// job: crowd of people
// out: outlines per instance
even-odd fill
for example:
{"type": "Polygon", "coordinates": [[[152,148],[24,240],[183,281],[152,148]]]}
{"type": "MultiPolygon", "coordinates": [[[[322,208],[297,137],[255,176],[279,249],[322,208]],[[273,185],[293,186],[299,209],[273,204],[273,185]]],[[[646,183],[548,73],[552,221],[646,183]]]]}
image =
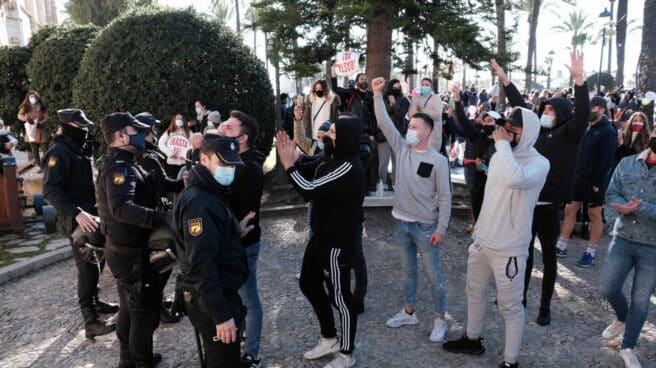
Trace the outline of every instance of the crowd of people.
{"type": "MultiPolygon", "coordinates": [[[[568,243],[582,207],[590,224],[589,241],[576,265],[586,267],[595,265],[605,221],[614,222],[613,235],[604,264],[601,292],[615,310],[615,319],[601,334],[605,340],[624,335],[619,353],[627,368],[641,367],[634,350],[656,285],[656,170],[656,136],[630,90],[620,97],[618,88],[604,96],[591,96],[583,78],[584,56],[574,49],[568,67],[575,84],[571,89],[523,95],[493,59],[490,65],[511,105],[504,111],[498,111],[497,93],[460,89],[456,83],[444,97],[434,92],[431,79],[423,79],[416,95],[406,96],[399,80],[369,79],[358,73],[352,86],[339,88],[334,69],[331,83],[316,81],[309,96],[293,98],[293,106],[284,106],[285,130],[276,133],[276,148],[280,163],[294,189],[308,202],[309,233],[298,283],[319,320],[319,342],[302,356],[309,361],[333,354],[327,368],[354,367],[358,315],[366,310],[367,270],[363,248],[364,198],[380,184],[393,192],[393,230],[403,274],[400,310],[392,312],[384,324],[391,328],[418,324],[419,259],[432,297],[433,328],[428,339],[452,353],[484,354],[482,340],[487,290],[492,280],[496,286],[496,304],[505,321],[504,359],[498,367],[518,367],[525,325],[526,296],[531,278],[535,238],[539,239],[544,269],[537,324],[544,326],[551,324],[551,303],[558,274],[558,257],[568,256],[568,243]],[[467,313],[466,332],[456,340],[446,341],[448,298],[440,253],[447,239],[452,197],[449,160],[461,150],[472,209],[466,280],[467,313]],[[630,302],[623,293],[623,285],[631,270],[634,278],[630,302]],[[333,317],[333,305],[339,313],[339,329],[333,317]]],[[[96,144],[88,132],[96,125],[79,109],[57,110],[58,130],[46,150],[48,111],[37,91],[28,92],[17,116],[24,124],[24,138],[43,173],[44,197],[55,207],[72,248],[77,270],[77,296],[87,338],[116,332],[120,345],[119,367],[153,367],[163,358],[153,351],[153,334],[160,323],[176,323],[186,314],[194,328],[201,357],[207,367],[259,367],[263,316],[257,281],[258,258],[262,244],[259,217],[264,178],[264,155],[254,147],[260,129],[254,118],[242,111],[231,111],[226,120],[199,101],[194,102],[196,117],[188,121],[182,113],[174,114],[166,127],[150,113],[115,112],[104,117],[99,125],[108,150],[97,162],[98,175],[94,182],[91,157],[96,144]],[[117,282],[118,306],[98,299],[98,278],[106,263],[117,282]],[[162,297],[176,260],[180,268],[173,302],[162,297]],[[100,315],[118,313],[116,324],[106,322],[100,315]],[[244,351],[240,351],[240,340],[245,337],[244,351]]],[[[4,128],[0,132],[2,154],[10,154],[18,141],[4,128]]]]}

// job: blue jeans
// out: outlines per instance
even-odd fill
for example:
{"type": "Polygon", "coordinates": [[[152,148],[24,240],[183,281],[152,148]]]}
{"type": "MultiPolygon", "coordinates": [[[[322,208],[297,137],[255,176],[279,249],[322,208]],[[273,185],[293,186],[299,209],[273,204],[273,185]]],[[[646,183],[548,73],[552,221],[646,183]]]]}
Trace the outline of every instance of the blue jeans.
{"type": "Polygon", "coordinates": [[[650,297],[656,286],[656,246],[633,242],[616,236],[610,243],[604,269],[601,292],[614,309],[618,321],[625,322],[625,331],[621,348],[634,348],[646,318],[650,301],[650,297]],[[634,270],[633,282],[631,292],[631,303],[630,306],[622,290],[626,279],[633,268],[634,270]]]}
{"type": "Polygon", "coordinates": [[[261,337],[263,316],[262,307],[257,287],[257,262],[260,250],[261,243],[259,241],[245,248],[246,255],[249,269],[249,274],[244,284],[239,290],[239,294],[243,302],[247,309],[247,313],[245,318],[246,328],[246,335],[245,352],[255,358],[258,357],[261,337]]]}
{"type": "Polygon", "coordinates": [[[416,307],[416,294],[418,282],[418,267],[417,252],[421,252],[421,257],[423,264],[423,268],[428,280],[434,304],[434,311],[438,314],[443,314],[445,311],[445,284],[440,264],[440,251],[442,244],[435,246],[429,244],[428,239],[436,228],[436,224],[426,224],[414,222],[407,222],[396,219],[394,221],[394,234],[395,240],[401,251],[401,261],[404,272],[404,302],[406,306],[416,307]]]}

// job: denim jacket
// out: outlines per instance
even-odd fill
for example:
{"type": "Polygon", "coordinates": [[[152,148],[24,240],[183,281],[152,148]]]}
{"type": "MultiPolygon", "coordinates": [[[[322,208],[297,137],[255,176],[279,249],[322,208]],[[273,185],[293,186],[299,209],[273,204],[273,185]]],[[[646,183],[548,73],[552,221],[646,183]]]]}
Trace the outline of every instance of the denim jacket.
{"type": "Polygon", "coordinates": [[[649,169],[645,161],[651,149],[647,149],[640,154],[629,156],[621,160],[613,175],[606,194],[606,202],[612,214],[618,214],[613,231],[613,235],[635,242],[656,246],[656,167],[649,169]],[[619,214],[616,210],[611,208],[609,204],[627,204],[634,195],[641,202],[633,214],[627,215],[619,214]]]}

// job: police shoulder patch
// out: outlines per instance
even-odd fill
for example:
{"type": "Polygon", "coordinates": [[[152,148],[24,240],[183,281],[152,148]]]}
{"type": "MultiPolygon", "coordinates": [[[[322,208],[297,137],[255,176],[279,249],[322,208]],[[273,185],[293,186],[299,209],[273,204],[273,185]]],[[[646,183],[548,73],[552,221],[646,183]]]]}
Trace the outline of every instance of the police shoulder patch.
{"type": "Polygon", "coordinates": [[[116,185],[120,185],[124,184],[126,180],[125,175],[123,172],[115,172],[113,175],[113,183],[116,185]]]}
{"type": "Polygon", "coordinates": [[[48,161],[48,167],[53,168],[51,167],[55,167],[57,163],[57,159],[56,156],[50,156],[49,160],[48,161]]]}
{"type": "Polygon", "coordinates": [[[188,230],[191,236],[198,236],[202,234],[203,230],[202,218],[194,218],[196,219],[192,219],[188,220],[188,230]]]}

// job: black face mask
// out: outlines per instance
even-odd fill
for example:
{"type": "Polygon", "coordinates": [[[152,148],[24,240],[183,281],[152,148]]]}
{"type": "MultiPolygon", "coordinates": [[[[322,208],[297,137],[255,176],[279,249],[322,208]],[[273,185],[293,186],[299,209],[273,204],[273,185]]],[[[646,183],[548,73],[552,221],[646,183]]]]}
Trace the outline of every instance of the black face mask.
{"type": "Polygon", "coordinates": [[[315,91],[316,96],[319,97],[323,97],[324,95],[324,91],[322,90],[320,91],[315,91]]]}
{"type": "Polygon", "coordinates": [[[400,96],[401,94],[401,89],[399,88],[393,88],[392,90],[392,94],[396,97],[400,96]]]}
{"type": "Polygon", "coordinates": [[[656,137],[651,137],[649,141],[649,146],[652,151],[652,152],[656,153],[656,137]]]}
{"type": "Polygon", "coordinates": [[[365,82],[359,83],[358,82],[358,87],[364,90],[366,90],[368,87],[368,83],[366,80],[365,82]]]}
{"type": "Polygon", "coordinates": [[[510,141],[510,144],[511,148],[515,148],[518,144],[518,141],[516,140],[517,136],[515,133],[511,133],[513,134],[513,139],[514,140],[510,141]]]}
{"type": "Polygon", "coordinates": [[[494,132],[496,128],[496,126],[494,125],[482,125],[482,130],[486,136],[488,136],[494,132]]]}
{"type": "Polygon", "coordinates": [[[325,155],[330,156],[334,155],[335,151],[335,149],[333,141],[328,135],[323,136],[324,148],[323,150],[325,155]]]}
{"type": "Polygon", "coordinates": [[[72,140],[79,148],[83,148],[86,142],[88,134],[88,129],[79,128],[68,124],[64,124],[61,126],[62,130],[62,134],[72,140]]]}

